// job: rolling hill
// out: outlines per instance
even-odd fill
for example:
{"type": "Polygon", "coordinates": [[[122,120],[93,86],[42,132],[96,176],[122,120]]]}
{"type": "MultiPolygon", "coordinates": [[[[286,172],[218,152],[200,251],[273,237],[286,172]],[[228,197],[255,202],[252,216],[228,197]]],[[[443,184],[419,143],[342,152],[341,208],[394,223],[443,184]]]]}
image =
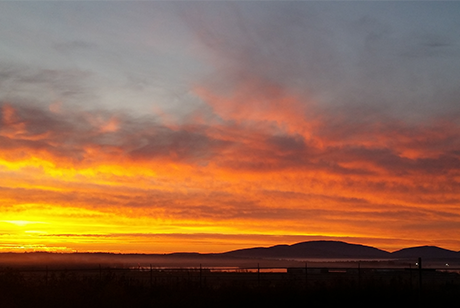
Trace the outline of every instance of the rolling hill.
{"type": "Polygon", "coordinates": [[[227,252],[222,255],[244,258],[259,258],[282,259],[305,259],[310,258],[333,259],[395,259],[416,258],[421,257],[427,259],[460,259],[460,252],[457,252],[433,246],[425,246],[405,248],[392,253],[369,246],[355,244],[351,244],[339,241],[310,241],[287,245],[278,245],[270,247],[260,247],[243,249],[227,252]]]}
{"type": "Polygon", "coordinates": [[[390,253],[373,247],[348,243],[337,241],[310,241],[308,242],[303,242],[291,245],[279,245],[266,248],[261,247],[237,250],[224,253],[227,255],[236,257],[253,258],[275,258],[282,259],[321,258],[361,258],[365,259],[382,258],[392,258],[390,253]]]}
{"type": "Polygon", "coordinates": [[[417,247],[405,248],[392,253],[392,257],[399,258],[417,258],[417,257],[433,259],[447,259],[460,258],[460,253],[453,251],[441,248],[434,246],[421,246],[417,247]]]}

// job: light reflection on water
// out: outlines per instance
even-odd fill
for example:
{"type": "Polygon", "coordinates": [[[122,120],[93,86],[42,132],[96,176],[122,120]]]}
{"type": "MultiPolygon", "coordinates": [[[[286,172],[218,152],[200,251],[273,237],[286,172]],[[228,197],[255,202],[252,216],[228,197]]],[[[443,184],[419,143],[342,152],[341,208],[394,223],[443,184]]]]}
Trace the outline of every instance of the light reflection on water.
{"type": "MultiPolygon", "coordinates": [[[[211,272],[237,272],[258,273],[256,272],[265,273],[287,273],[287,268],[251,268],[229,267],[220,267],[202,267],[201,270],[211,272]]],[[[200,267],[182,267],[178,268],[174,267],[161,267],[139,266],[129,267],[130,270],[147,271],[153,270],[154,271],[200,271],[200,267]]]]}
{"type": "MultiPolygon", "coordinates": [[[[288,268],[307,268],[311,269],[318,268],[341,269],[347,268],[348,269],[384,269],[410,269],[414,270],[418,268],[417,260],[407,259],[331,259],[317,258],[299,259],[281,260],[270,260],[273,261],[280,261],[278,265],[262,263],[258,266],[260,260],[254,260],[254,263],[237,266],[234,264],[215,264],[207,266],[205,261],[203,264],[199,263],[191,264],[193,266],[148,266],[144,263],[136,266],[128,267],[132,270],[147,271],[153,270],[156,271],[200,271],[200,266],[202,271],[211,272],[243,272],[254,273],[258,272],[263,273],[286,273],[288,268]],[[284,261],[295,261],[295,264],[286,262],[282,263],[284,261]]],[[[423,262],[423,269],[434,269],[451,272],[459,273],[460,269],[460,260],[427,260],[423,262]]]]}
{"type": "Polygon", "coordinates": [[[386,262],[397,261],[400,259],[371,259],[373,258],[367,259],[363,258],[359,259],[353,258],[348,259],[344,258],[333,259],[331,258],[294,258],[290,259],[285,259],[288,260],[300,262],[325,263],[343,263],[347,262],[348,263],[369,262],[386,262]]]}

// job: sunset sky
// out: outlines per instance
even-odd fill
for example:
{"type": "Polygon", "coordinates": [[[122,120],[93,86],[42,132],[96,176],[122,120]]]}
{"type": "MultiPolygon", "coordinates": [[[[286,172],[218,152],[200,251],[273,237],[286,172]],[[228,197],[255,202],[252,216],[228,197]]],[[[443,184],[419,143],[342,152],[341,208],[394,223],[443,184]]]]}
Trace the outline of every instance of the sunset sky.
{"type": "Polygon", "coordinates": [[[0,251],[91,251],[165,253],[177,251],[212,252],[321,239],[360,243],[391,251],[410,246],[433,245],[460,251],[460,2],[370,1],[313,2],[279,1],[125,1],[1,1],[0,6],[0,251]]]}

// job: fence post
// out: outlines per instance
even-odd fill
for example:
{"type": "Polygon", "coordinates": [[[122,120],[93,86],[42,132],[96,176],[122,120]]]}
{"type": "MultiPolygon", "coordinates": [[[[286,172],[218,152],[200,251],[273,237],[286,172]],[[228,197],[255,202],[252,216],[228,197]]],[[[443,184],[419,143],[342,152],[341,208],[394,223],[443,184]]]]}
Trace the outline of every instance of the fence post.
{"type": "Polygon", "coordinates": [[[150,264],[150,288],[152,288],[153,284],[153,273],[152,264],[150,264]]]}
{"type": "Polygon", "coordinates": [[[358,286],[360,289],[361,285],[361,271],[360,262],[358,262],[358,286]]]}
{"type": "Polygon", "coordinates": [[[413,264],[409,263],[409,277],[410,289],[411,293],[413,289],[412,272],[412,268],[411,265],[413,264]]]}
{"type": "Polygon", "coordinates": [[[260,266],[258,262],[257,267],[257,274],[258,286],[260,286],[260,266]]]}
{"type": "Polygon", "coordinates": [[[305,288],[308,289],[308,265],[306,261],[305,264],[305,288]]]}
{"type": "Polygon", "coordinates": [[[422,260],[420,256],[418,259],[418,263],[419,279],[419,294],[421,297],[422,291],[422,260]]]}
{"type": "Polygon", "coordinates": [[[202,265],[200,262],[200,269],[199,276],[200,288],[202,288],[202,265]]]}
{"type": "Polygon", "coordinates": [[[305,264],[305,290],[308,290],[308,265],[306,261],[305,264]]]}

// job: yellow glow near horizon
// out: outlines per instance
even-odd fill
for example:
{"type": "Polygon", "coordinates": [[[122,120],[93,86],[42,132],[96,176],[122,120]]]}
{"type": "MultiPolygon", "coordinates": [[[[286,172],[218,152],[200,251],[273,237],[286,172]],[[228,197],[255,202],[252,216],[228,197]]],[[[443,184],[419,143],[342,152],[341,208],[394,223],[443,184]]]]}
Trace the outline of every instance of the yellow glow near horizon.
{"type": "Polygon", "coordinates": [[[28,225],[31,224],[46,224],[46,222],[36,221],[18,220],[0,220],[0,222],[4,222],[16,225],[17,226],[23,227],[28,225]]]}
{"type": "Polygon", "coordinates": [[[74,166],[59,166],[48,160],[35,157],[26,158],[26,159],[10,161],[6,160],[0,158],[0,168],[2,167],[14,172],[28,172],[29,176],[48,177],[51,179],[59,179],[59,181],[70,182],[79,182],[83,180],[78,177],[90,178],[94,181],[116,185],[117,181],[110,180],[110,177],[122,177],[126,178],[135,177],[155,177],[158,173],[154,170],[140,166],[125,164],[109,164],[105,163],[89,166],[84,166],[77,168],[74,166]]]}

